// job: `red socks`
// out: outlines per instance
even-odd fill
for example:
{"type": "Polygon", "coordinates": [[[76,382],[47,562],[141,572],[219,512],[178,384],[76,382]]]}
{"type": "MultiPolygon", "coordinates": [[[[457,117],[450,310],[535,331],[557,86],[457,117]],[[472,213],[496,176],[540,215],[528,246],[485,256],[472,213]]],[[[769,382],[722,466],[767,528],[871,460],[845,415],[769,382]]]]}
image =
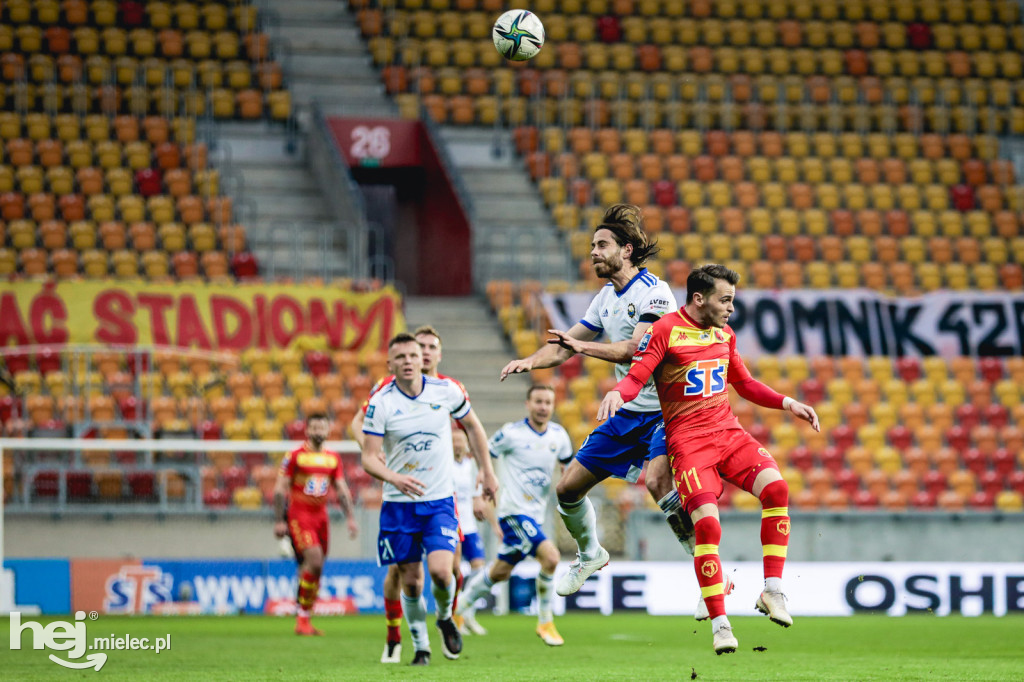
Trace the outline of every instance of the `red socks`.
{"type": "Polygon", "coordinates": [[[763,565],[765,578],[781,578],[786,557],[790,530],[790,518],[788,514],[788,486],[785,481],[777,480],[765,486],[759,498],[763,506],[760,537],[763,548],[763,565]]]}
{"type": "Polygon", "coordinates": [[[403,614],[401,599],[395,600],[385,599],[385,610],[387,629],[387,641],[390,643],[397,643],[401,642],[401,632],[400,628],[402,620],[403,614]]]}
{"type": "Polygon", "coordinates": [[[711,619],[725,614],[724,603],[724,581],[719,553],[719,546],[722,532],[720,522],[715,517],[704,517],[694,524],[696,546],[694,554],[694,565],[697,579],[711,619]]]}
{"type": "Polygon", "coordinates": [[[320,576],[309,571],[301,571],[299,577],[299,584],[297,596],[297,603],[300,610],[311,610],[316,600],[319,586],[320,576]]]}

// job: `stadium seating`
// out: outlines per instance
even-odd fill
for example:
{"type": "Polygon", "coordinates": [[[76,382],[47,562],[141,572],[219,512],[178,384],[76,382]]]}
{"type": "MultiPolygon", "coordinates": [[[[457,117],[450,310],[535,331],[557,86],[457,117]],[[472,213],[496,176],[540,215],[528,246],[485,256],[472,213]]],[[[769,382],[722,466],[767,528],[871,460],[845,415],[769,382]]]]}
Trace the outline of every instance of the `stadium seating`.
{"type": "MultiPolygon", "coordinates": [[[[820,434],[773,411],[759,408],[731,395],[733,408],[741,423],[773,453],[792,489],[795,508],[982,508],[1017,509],[1024,479],[1024,434],[1017,425],[1024,416],[1019,386],[1024,374],[1024,364],[1017,358],[926,358],[854,357],[778,358],[767,355],[751,365],[756,376],[788,394],[815,405],[823,426],[820,434]]],[[[596,403],[615,383],[607,363],[576,357],[555,370],[534,371],[534,379],[555,386],[558,420],[567,428],[577,447],[595,426],[596,403]]],[[[521,357],[539,346],[538,332],[525,326],[525,320],[537,320],[537,330],[549,327],[539,296],[540,283],[495,281],[486,286],[489,301],[521,357]]],[[[548,283],[547,290],[567,290],[569,283],[548,283]]]]}
{"type": "Polygon", "coordinates": [[[659,234],[664,249],[654,271],[685,279],[688,263],[710,259],[728,263],[763,287],[869,287],[906,295],[941,288],[1019,289],[1024,277],[1019,261],[1021,195],[1011,164],[1000,157],[996,135],[1024,132],[1024,109],[1015,80],[1021,72],[1024,35],[1016,3],[980,0],[961,12],[880,2],[868,13],[862,4],[826,3],[831,9],[759,2],[699,8],[671,3],[544,3],[532,9],[544,17],[549,46],[527,63],[507,63],[486,42],[491,8],[482,0],[461,3],[459,12],[402,0],[383,10],[363,6],[356,15],[387,86],[408,116],[418,115],[421,104],[435,119],[453,124],[516,125],[517,148],[576,258],[584,262],[595,211],[612,202],[625,201],[643,206],[648,230],[659,234]]]}
{"type": "Polygon", "coordinates": [[[0,14],[0,48],[5,86],[4,97],[19,102],[18,108],[36,112],[58,110],[134,114],[182,111],[193,117],[209,112],[216,118],[267,118],[285,121],[291,114],[290,96],[282,84],[282,71],[270,50],[268,36],[260,31],[261,21],[257,7],[250,3],[206,2],[199,5],[186,1],[117,4],[100,0],[89,3],[73,0],[59,4],[48,0],[7,3],[0,14]]]}
{"type": "MultiPolygon", "coordinates": [[[[232,258],[241,257],[251,263],[252,255],[245,252],[245,228],[233,223],[231,197],[220,196],[218,171],[207,166],[205,145],[195,143],[195,120],[91,114],[84,117],[65,115],[35,117],[5,113],[0,129],[6,154],[0,161],[0,202],[7,227],[0,235],[0,265],[6,273],[34,276],[50,273],[61,279],[72,277],[134,279],[166,279],[173,269],[176,279],[185,280],[201,276],[214,281],[230,279],[232,258]],[[30,138],[34,126],[37,140],[30,138]]],[[[234,268],[236,277],[251,275],[252,268],[234,268]]]]}
{"type": "MultiPolygon", "coordinates": [[[[137,366],[147,368],[138,376],[151,416],[154,437],[300,440],[304,438],[304,417],[315,412],[327,412],[332,418],[330,440],[350,439],[348,425],[372,385],[385,373],[379,353],[360,358],[350,351],[298,353],[290,350],[272,353],[253,351],[243,354],[238,364],[193,360],[185,362],[175,353],[158,353],[137,366]],[[216,387],[205,397],[193,396],[191,388],[197,385],[216,387]]],[[[107,428],[102,423],[131,422],[144,414],[145,407],[133,393],[119,393],[121,388],[132,383],[137,364],[133,356],[115,351],[94,353],[70,375],[76,395],[89,390],[92,396],[81,405],[70,397],[69,373],[51,351],[6,356],[3,366],[15,375],[18,394],[0,383],[0,426],[5,436],[70,436],[68,426],[89,419],[96,425],[83,432],[84,437],[127,437],[127,431],[107,428]]],[[[35,473],[32,482],[33,500],[54,499],[60,475],[64,475],[69,502],[98,503],[156,500],[157,482],[153,471],[114,468],[109,451],[83,455],[84,469],[35,473]]],[[[269,495],[282,453],[274,455],[220,452],[200,459],[204,468],[204,501],[211,506],[235,506],[248,509],[272,502],[269,495]]],[[[376,498],[370,480],[363,476],[357,458],[346,456],[346,469],[371,502],[376,498]]],[[[9,494],[22,483],[23,468],[8,457],[5,461],[5,486],[9,494]]],[[[167,483],[181,498],[184,482],[176,479],[167,483]]],[[[136,463],[133,452],[123,459],[133,467],[136,463]]]]}

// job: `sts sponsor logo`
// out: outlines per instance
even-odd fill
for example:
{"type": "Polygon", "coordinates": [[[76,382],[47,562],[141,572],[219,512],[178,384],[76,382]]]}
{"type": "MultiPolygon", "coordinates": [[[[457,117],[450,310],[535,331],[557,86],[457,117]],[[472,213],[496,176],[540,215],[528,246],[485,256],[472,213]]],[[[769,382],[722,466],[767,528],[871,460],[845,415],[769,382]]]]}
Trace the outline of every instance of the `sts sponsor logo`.
{"type": "Polygon", "coordinates": [[[726,375],[728,362],[718,359],[712,360],[703,360],[693,363],[685,372],[686,385],[684,391],[684,396],[696,396],[709,397],[715,394],[723,392],[726,388],[726,375]]]}
{"type": "Polygon", "coordinates": [[[112,614],[129,614],[146,613],[156,604],[172,601],[173,578],[171,574],[164,573],[159,566],[141,565],[124,565],[116,575],[109,576],[105,585],[105,595],[103,603],[104,612],[112,614]]]}

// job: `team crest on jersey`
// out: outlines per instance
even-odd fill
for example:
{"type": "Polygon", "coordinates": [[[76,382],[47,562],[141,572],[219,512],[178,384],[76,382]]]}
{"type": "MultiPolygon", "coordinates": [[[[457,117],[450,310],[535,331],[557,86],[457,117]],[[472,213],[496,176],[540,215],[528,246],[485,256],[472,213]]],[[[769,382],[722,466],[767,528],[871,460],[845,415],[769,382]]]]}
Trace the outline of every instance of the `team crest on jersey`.
{"type": "Polygon", "coordinates": [[[702,564],[701,569],[702,574],[706,577],[710,578],[714,576],[718,571],[718,565],[712,560],[707,560],[702,564]]]}
{"type": "Polygon", "coordinates": [[[684,389],[684,395],[690,397],[698,396],[708,397],[726,390],[726,380],[727,362],[720,359],[703,360],[693,363],[685,372],[686,385],[684,389]]]}
{"type": "Polygon", "coordinates": [[[649,329],[644,335],[641,340],[637,348],[636,352],[640,353],[644,352],[647,348],[652,337],[652,333],[649,329]]]}
{"type": "Polygon", "coordinates": [[[714,332],[715,340],[719,342],[725,342],[726,340],[725,336],[721,329],[715,329],[714,332]]]}
{"type": "Polygon", "coordinates": [[[784,536],[788,536],[790,532],[790,520],[780,520],[777,524],[777,531],[784,536]]]}
{"type": "Polygon", "coordinates": [[[439,404],[435,404],[431,403],[430,405],[431,409],[435,410],[439,410],[441,407],[441,405],[439,404]]]}
{"type": "Polygon", "coordinates": [[[636,308],[634,304],[630,303],[627,308],[627,313],[630,318],[635,317],[636,313],[636,308]]]}

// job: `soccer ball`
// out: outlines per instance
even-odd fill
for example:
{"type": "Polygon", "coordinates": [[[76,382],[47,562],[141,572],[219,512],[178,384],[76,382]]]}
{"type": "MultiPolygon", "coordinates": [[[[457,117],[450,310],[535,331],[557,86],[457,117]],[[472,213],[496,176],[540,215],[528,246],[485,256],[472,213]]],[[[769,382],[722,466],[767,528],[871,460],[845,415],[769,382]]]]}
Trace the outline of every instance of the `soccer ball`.
{"type": "Polygon", "coordinates": [[[492,32],[492,36],[494,44],[499,53],[507,59],[515,61],[524,61],[532,58],[538,54],[545,42],[545,33],[543,24],[537,16],[531,12],[519,9],[513,9],[502,14],[495,23],[492,32]]]}

